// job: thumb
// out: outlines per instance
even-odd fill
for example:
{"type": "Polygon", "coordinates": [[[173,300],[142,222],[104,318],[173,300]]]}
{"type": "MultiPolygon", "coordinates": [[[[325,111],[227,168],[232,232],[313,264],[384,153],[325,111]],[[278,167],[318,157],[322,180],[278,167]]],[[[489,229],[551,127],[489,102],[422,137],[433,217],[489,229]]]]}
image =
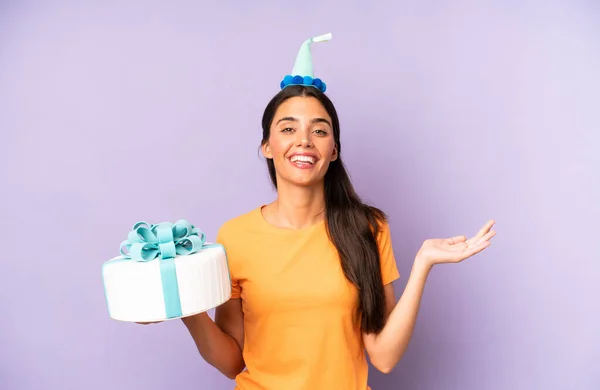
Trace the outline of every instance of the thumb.
{"type": "Polygon", "coordinates": [[[460,236],[456,236],[446,239],[446,241],[447,243],[453,245],[451,244],[456,244],[461,243],[466,241],[466,236],[462,235],[458,235],[460,236]]]}

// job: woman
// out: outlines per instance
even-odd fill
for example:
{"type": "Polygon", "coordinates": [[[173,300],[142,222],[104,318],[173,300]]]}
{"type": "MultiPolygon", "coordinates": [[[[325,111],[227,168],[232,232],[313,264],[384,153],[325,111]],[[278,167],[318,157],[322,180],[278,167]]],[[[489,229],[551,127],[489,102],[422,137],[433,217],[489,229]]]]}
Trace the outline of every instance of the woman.
{"type": "Polygon", "coordinates": [[[463,236],[446,239],[426,240],[417,255],[404,293],[397,304],[392,283],[398,275],[385,215],[377,209],[363,204],[354,191],[340,157],[340,132],[338,119],[334,106],[324,94],[314,87],[293,84],[280,91],[267,106],[263,118],[262,148],[277,195],[275,201],[225,223],[219,231],[218,240],[227,249],[233,286],[231,299],[216,309],[214,322],[204,313],[183,320],[204,359],[230,378],[236,378],[238,389],[322,389],[367,390],[367,365],[365,349],[374,367],[385,373],[389,373],[403,355],[411,337],[426,278],[434,264],[461,261],[485,249],[495,233],[491,229],[493,221],[488,222],[475,237],[468,240],[463,236]]]}
{"type": "Polygon", "coordinates": [[[308,47],[311,43],[331,39],[330,34],[306,40],[300,50],[293,71],[281,83],[282,90],[267,105],[262,121],[263,133],[261,146],[272,181],[277,190],[277,200],[226,222],[219,231],[217,239],[226,249],[232,284],[231,299],[216,309],[214,322],[205,312],[183,319],[202,357],[226,376],[236,380],[238,390],[268,389],[273,390],[367,390],[367,355],[374,367],[388,374],[402,357],[411,338],[426,279],[434,264],[462,261],[488,247],[495,232],[491,230],[495,221],[490,221],[471,239],[462,236],[425,241],[417,254],[404,293],[397,303],[392,282],[399,277],[385,213],[363,203],[355,192],[341,160],[340,127],[336,109],[324,93],[326,85],[314,77],[308,47]]]}

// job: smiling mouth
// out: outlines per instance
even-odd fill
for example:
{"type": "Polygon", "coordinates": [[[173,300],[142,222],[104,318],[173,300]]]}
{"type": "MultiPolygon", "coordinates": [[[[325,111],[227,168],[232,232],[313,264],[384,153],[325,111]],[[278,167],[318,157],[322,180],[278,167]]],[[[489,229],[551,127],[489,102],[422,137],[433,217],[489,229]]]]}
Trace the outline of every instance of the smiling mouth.
{"type": "Polygon", "coordinates": [[[291,163],[304,164],[308,164],[312,165],[316,162],[316,158],[311,156],[293,155],[290,159],[291,163]]]}
{"type": "Polygon", "coordinates": [[[296,168],[305,170],[313,168],[318,160],[316,157],[308,155],[294,155],[289,158],[290,163],[296,168]]]}

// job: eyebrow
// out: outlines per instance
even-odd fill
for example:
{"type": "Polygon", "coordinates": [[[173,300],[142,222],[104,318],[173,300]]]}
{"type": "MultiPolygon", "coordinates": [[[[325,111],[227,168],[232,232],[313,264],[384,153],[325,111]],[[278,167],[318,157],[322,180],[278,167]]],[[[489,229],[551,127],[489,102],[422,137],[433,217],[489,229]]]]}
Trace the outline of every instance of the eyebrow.
{"type": "MultiPolygon", "coordinates": [[[[327,119],[318,117],[311,120],[311,123],[325,123],[331,127],[333,126],[331,124],[327,119]]],[[[297,122],[299,121],[298,118],[287,116],[289,117],[284,117],[278,120],[276,124],[279,124],[280,122],[287,121],[292,121],[297,122]]]]}

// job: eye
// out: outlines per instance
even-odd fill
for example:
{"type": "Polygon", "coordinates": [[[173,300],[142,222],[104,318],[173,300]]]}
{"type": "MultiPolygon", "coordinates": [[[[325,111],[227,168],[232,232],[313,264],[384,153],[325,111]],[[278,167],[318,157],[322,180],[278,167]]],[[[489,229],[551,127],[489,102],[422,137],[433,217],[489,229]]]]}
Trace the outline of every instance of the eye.
{"type": "Polygon", "coordinates": [[[280,131],[284,132],[284,133],[293,131],[293,128],[292,128],[287,127],[283,129],[280,131]]]}
{"type": "Polygon", "coordinates": [[[319,129],[318,129],[314,131],[316,132],[314,133],[317,133],[319,135],[327,135],[327,132],[323,130],[319,129]]]}

